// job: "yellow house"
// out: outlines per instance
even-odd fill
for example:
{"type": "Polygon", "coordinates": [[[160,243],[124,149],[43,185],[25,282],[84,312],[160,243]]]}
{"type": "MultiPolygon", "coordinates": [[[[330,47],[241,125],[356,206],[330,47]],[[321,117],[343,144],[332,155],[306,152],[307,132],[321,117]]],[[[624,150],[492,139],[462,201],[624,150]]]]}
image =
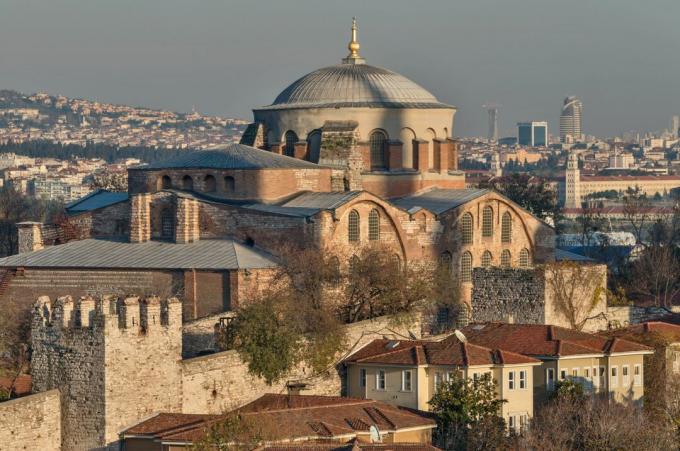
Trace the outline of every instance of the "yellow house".
{"type": "Polygon", "coordinates": [[[374,340],[346,359],[348,396],[356,398],[368,398],[392,404],[422,410],[429,410],[429,402],[441,383],[449,379],[456,372],[461,372],[464,377],[475,378],[490,372],[496,384],[496,391],[499,398],[507,400],[503,405],[501,414],[510,428],[517,429],[526,425],[533,412],[533,388],[534,367],[541,365],[538,359],[499,349],[493,349],[467,342],[460,331],[439,340],[374,340]]]}
{"type": "Polygon", "coordinates": [[[534,402],[539,403],[547,399],[558,381],[569,379],[581,383],[588,392],[607,394],[610,399],[621,401],[625,400],[640,401],[644,393],[644,356],[655,353],[652,349],[643,345],[619,338],[609,338],[551,325],[490,323],[468,325],[463,332],[471,343],[483,346],[501,346],[510,351],[539,359],[543,364],[533,367],[533,380],[534,402]]]}

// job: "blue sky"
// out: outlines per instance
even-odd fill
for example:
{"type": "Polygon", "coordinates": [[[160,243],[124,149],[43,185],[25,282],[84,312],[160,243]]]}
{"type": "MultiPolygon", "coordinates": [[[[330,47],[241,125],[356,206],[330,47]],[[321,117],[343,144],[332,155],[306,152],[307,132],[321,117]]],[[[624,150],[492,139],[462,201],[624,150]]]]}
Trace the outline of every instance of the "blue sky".
{"type": "Polygon", "coordinates": [[[485,134],[487,117],[481,106],[490,100],[501,105],[501,128],[504,135],[513,134],[515,122],[533,119],[547,120],[556,133],[561,102],[565,95],[577,95],[583,100],[585,132],[608,136],[630,130],[658,130],[668,127],[671,114],[680,114],[680,1],[676,0],[408,0],[259,0],[227,1],[205,0],[182,1],[168,0],[0,0],[0,87],[29,92],[42,91],[111,102],[187,111],[194,105],[200,112],[251,118],[250,108],[267,104],[291,81],[318,67],[335,64],[345,55],[351,17],[357,15],[362,53],[369,63],[400,72],[432,91],[441,100],[459,107],[455,131],[457,135],[485,134]]]}

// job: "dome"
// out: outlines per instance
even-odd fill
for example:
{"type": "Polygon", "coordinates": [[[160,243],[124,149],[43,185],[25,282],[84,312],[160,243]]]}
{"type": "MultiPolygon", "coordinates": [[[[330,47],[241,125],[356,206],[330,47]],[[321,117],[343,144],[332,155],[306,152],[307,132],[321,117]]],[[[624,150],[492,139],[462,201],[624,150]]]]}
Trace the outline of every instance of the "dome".
{"type": "Polygon", "coordinates": [[[272,104],[264,109],[301,108],[372,107],[401,108],[453,108],[448,105],[440,103],[435,96],[422,87],[405,77],[389,70],[365,64],[344,63],[338,65],[322,68],[308,74],[294,82],[280,93],[272,104]]]}

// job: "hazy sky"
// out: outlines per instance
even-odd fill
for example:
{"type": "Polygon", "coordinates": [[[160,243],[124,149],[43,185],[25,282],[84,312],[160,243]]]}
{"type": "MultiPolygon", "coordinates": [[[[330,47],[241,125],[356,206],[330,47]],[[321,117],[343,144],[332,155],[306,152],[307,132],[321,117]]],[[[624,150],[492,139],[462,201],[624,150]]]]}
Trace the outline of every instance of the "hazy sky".
{"type": "Polygon", "coordinates": [[[458,106],[455,135],[486,134],[486,114],[481,106],[490,101],[500,104],[502,135],[513,134],[516,121],[545,119],[556,133],[562,98],[574,94],[584,102],[584,131],[607,136],[630,130],[658,130],[668,127],[671,114],[680,114],[680,0],[254,0],[232,1],[186,0],[0,0],[0,87],[27,92],[41,91],[103,101],[185,111],[194,105],[202,113],[252,118],[250,108],[268,104],[288,83],[317,68],[338,63],[345,54],[352,15],[357,15],[362,55],[371,63],[402,73],[430,90],[442,101],[458,106]]]}

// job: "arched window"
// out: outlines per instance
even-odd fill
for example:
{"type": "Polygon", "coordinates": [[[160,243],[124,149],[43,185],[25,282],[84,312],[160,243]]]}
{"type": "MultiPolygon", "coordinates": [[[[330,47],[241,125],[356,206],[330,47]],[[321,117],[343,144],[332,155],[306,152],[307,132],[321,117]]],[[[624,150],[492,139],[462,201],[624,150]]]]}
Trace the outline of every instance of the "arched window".
{"type": "Polygon", "coordinates": [[[524,248],[520,251],[519,258],[519,266],[523,268],[525,268],[529,267],[531,263],[530,254],[528,250],[529,249],[524,248]]]}
{"type": "Polygon", "coordinates": [[[212,175],[206,175],[204,179],[204,188],[205,192],[215,192],[216,190],[216,180],[214,176],[212,175]]]}
{"type": "Polygon", "coordinates": [[[172,210],[168,208],[161,211],[161,238],[165,240],[169,240],[173,238],[174,234],[174,216],[172,210]]]}
{"type": "Polygon", "coordinates": [[[487,268],[491,266],[492,264],[492,259],[493,261],[492,255],[490,251],[486,251],[482,254],[481,261],[481,265],[482,267],[487,268]]]}
{"type": "Polygon", "coordinates": [[[172,188],[172,184],[171,179],[168,175],[163,175],[161,179],[160,188],[161,189],[170,189],[172,188]]]}
{"type": "Polygon", "coordinates": [[[369,230],[368,229],[369,240],[376,241],[380,239],[380,217],[379,213],[377,209],[372,209],[369,214],[368,222],[369,230]]]}
{"type": "Polygon", "coordinates": [[[482,237],[493,237],[493,209],[489,206],[485,206],[482,212],[482,237]]]}
{"type": "Polygon", "coordinates": [[[398,272],[400,272],[402,267],[401,264],[401,259],[399,255],[397,254],[393,254],[392,259],[393,266],[395,271],[398,272]]]}
{"type": "Polygon", "coordinates": [[[512,260],[511,258],[511,254],[509,250],[506,249],[502,251],[501,256],[501,267],[505,268],[509,268],[511,265],[512,260]]]}
{"type": "Polygon", "coordinates": [[[235,181],[233,177],[229,176],[225,176],[224,179],[224,190],[226,193],[230,193],[234,192],[235,188],[235,181]]]}
{"type": "Polygon", "coordinates": [[[360,262],[359,258],[355,255],[354,254],[351,258],[350,256],[348,268],[350,274],[352,274],[358,270],[359,270],[360,262]]]}
{"type": "Polygon", "coordinates": [[[466,251],[462,254],[460,262],[460,267],[461,281],[464,283],[468,283],[472,281],[472,257],[471,253],[466,251]]]}
{"type": "Polygon", "coordinates": [[[193,190],[193,180],[191,176],[187,175],[185,175],[182,179],[182,189],[185,190],[193,190]]]}
{"type": "Polygon", "coordinates": [[[294,157],[295,143],[298,142],[298,137],[295,132],[290,130],[285,133],[284,140],[285,138],[285,143],[284,154],[290,157],[294,157]]]}
{"type": "Polygon", "coordinates": [[[427,217],[425,213],[420,213],[417,218],[419,230],[421,232],[426,232],[427,228],[427,217]]]}
{"type": "Polygon", "coordinates": [[[387,145],[387,138],[384,132],[377,130],[371,133],[369,138],[370,146],[370,156],[371,170],[379,170],[386,169],[387,165],[386,149],[387,145]]]}
{"type": "Polygon", "coordinates": [[[307,138],[308,152],[310,162],[318,163],[320,154],[321,140],[321,130],[315,130],[310,132],[307,138]]]}
{"type": "Polygon", "coordinates": [[[356,210],[352,210],[349,214],[348,219],[348,242],[360,242],[360,218],[359,214],[356,210]]]}
{"type": "Polygon", "coordinates": [[[463,244],[473,244],[473,218],[470,213],[466,213],[461,217],[460,224],[460,228],[462,240],[463,244]]]}
{"type": "Polygon", "coordinates": [[[510,243],[512,239],[512,218],[510,212],[506,212],[502,215],[501,226],[501,241],[504,243],[510,243]]]}
{"type": "Polygon", "coordinates": [[[445,269],[450,272],[451,272],[452,268],[452,256],[450,252],[446,251],[440,255],[440,265],[445,269]]]}

